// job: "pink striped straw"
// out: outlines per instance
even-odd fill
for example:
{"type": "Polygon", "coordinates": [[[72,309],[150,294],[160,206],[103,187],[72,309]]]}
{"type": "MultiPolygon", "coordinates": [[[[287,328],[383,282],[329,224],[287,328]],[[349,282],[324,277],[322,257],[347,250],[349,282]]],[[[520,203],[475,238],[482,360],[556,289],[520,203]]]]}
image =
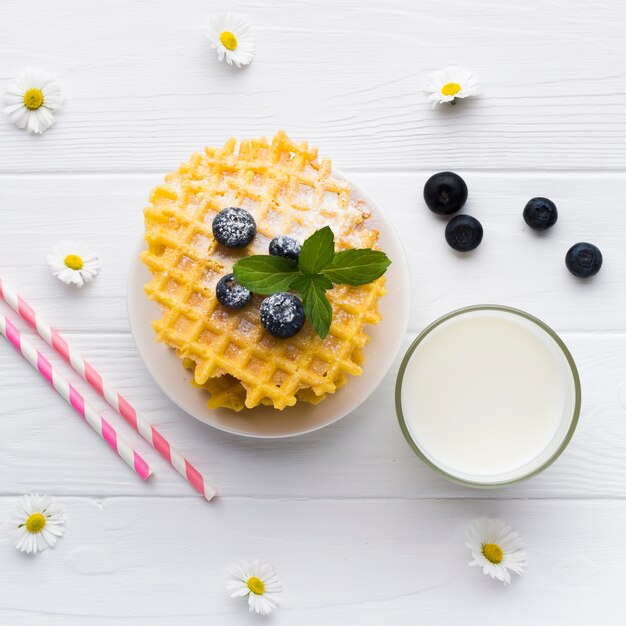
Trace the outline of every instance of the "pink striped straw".
{"type": "Polygon", "coordinates": [[[83,418],[136,473],[144,480],[150,476],[152,471],[147,462],[126,442],[119,436],[111,425],[92,407],[88,404],[84,398],[51,364],[22,334],[8,318],[0,314],[0,332],[15,348],[83,418]]]}
{"type": "Polygon", "coordinates": [[[0,297],[16,311],[20,316],[25,321],[81,375],[106,401],[206,499],[211,500],[216,494],[216,490],[190,462],[165,439],[158,430],[145,420],[121,394],[111,387],[95,369],[81,356],[68,343],[54,328],[47,324],[21,296],[7,285],[0,276],[0,297]]]}

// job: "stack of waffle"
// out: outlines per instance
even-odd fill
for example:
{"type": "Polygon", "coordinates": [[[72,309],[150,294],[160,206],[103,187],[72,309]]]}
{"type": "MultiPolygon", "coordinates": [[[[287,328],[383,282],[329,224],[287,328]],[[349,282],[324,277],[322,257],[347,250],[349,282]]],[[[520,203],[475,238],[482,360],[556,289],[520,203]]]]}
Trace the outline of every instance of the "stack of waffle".
{"type": "Polygon", "coordinates": [[[350,184],[332,175],[330,160],[317,158],[317,149],[293,142],[280,131],[269,144],[265,139],[242,141],[237,152],[234,138],[220,148],[207,148],[203,154],[195,154],[151,193],[150,204],[145,210],[145,237],[148,247],[141,257],[153,276],[145,286],[146,295],[161,306],[161,317],[152,323],[157,338],[175,350],[185,366],[193,370],[195,384],[209,391],[209,408],[225,407],[239,410],[264,404],[281,410],[300,401],[316,403],[345,383],[347,375],[361,375],[362,349],[368,340],[364,325],[379,323],[378,301],[385,292],[384,277],[364,286],[337,285],[327,293],[334,314],[329,334],[323,341],[308,322],[298,334],[289,339],[277,339],[264,330],[259,319],[260,296],[255,296],[250,304],[240,311],[223,308],[214,296],[216,283],[240,257],[251,254],[268,254],[269,241],[280,234],[302,241],[317,229],[329,224],[335,235],[336,249],[375,247],[379,232],[368,228],[369,209],[363,201],[351,199],[350,184]],[[244,250],[227,250],[214,241],[211,224],[215,215],[224,207],[242,207],[251,213],[258,225],[255,240],[244,250]]]}

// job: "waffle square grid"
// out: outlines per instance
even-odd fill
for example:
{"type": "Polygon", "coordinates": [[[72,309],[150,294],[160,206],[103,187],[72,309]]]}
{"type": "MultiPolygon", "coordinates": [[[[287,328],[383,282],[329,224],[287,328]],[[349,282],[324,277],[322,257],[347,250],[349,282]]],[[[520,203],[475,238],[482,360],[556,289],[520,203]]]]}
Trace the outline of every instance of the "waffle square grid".
{"type": "Polygon", "coordinates": [[[215,285],[240,257],[250,254],[267,254],[270,240],[281,233],[302,241],[320,227],[329,224],[335,234],[336,249],[375,247],[379,232],[366,228],[369,210],[363,201],[352,199],[349,183],[333,176],[329,159],[318,160],[316,150],[303,143],[296,145],[281,130],[269,144],[265,139],[241,141],[238,152],[233,138],[221,148],[207,148],[204,154],[196,154],[153,191],[145,215],[145,238],[149,248],[140,256],[153,275],[144,288],[148,297],[159,304],[163,315],[152,323],[157,338],[175,350],[185,366],[193,370],[195,384],[209,391],[209,406],[239,410],[265,404],[281,410],[299,400],[316,403],[345,383],[348,375],[361,375],[362,349],[369,339],[364,330],[365,325],[379,323],[378,301],[385,292],[384,277],[368,285],[353,287],[339,284],[327,293],[333,309],[333,321],[327,339],[319,338],[308,321],[298,335],[286,340],[275,338],[264,330],[258,316],[261,297],[257,295],[244,310],[234,311],[223,308],[215,297],[215,285]],[[257,224],[257,234],[252,244],[242,251],[226,250],[213,239],[211,226],[214,215],[228,206],[239,206],[251,212],[257,224]]]}

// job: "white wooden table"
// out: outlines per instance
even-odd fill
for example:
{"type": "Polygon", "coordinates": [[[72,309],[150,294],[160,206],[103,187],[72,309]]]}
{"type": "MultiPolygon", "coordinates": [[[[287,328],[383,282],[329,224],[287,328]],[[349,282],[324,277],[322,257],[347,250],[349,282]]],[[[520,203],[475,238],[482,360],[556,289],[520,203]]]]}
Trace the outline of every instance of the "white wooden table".
{"type": "MultiPolygon", "coordinates": [[[[626,178],[623,171],[626,154],[626,4],[619,2],[513,0],[506,3],[395,0],[188,2],[124,0],[102,2],[3,0],[0,9],[0,90],[23,66],[36,65],[59,73],[68,99],[56,127],[41,137],[31,137],[0,119],[0,272],[71,339],[219,486],[221,497],[206,504],[142,441],[133,439],[158,470],[147,485],[136,478],[5,343],[0,341],[0,517],[4,518],[21,494],[35,490],[58,496],[68,515],[67,535],[54,550],[30,559],[15,550],[5,528],[0,533],[0,623],[8,626],[189,625],[254,623],[243,603],[228,599],[223,588],[227,564],[239,557],[257,556],[274,564],[285,585],[284,605],[268,622],[277,625],[482,624],[486,620],[510,624],[624,624],[626,609],[623,578],[626,517],[626,178]],[[552,325],[570,346],[581,373],[584,403],[579,427],[566,453],[544,474],[514,488],[485,492],[454,486],[430,472],[411,452],[397,426],[393,403],[396,366],[364,406],[334,426],[308,436],[282,441],[252,441],[220,433],[183,414],[157,389],[140,360],[128,331],[125,278],[142,233],[142,212],[150,189],[194,151],[230,137],[271,136],[279,127],[312,144],[369,192],[396,224],[409,254],[413,287],[408,341],[436,316],[463,305],[491,302],[524,308],[552,325]],[[530,552],[527,574],[506,588],[468,567],[463,535],[471,519],[482,514],[503,516],[519,530],[530,552]],[[483,222],[486,238],[474,255],[459,259],[444,243],[442,224],[424,207],[421,192],[426,177],[444,168],[460,172],[470,187],[468,210],[483,222]],[[217,63],[203,34],[202,22],[210,12],[229,9],[247,14],[257,32],[258,54],[244,72],[217,63]],[[93,284],[79,292],[51,278],[44,261],[48,247],[67,236],[88,241],[100,252],[104,270],[93,284]],[[462,63],[479,75],[485,93],[478,100],[432,111],[419,90],[428,72],[451,62],[462,63]],[[595,279],[584,284],[568,275],[562,260],[569,245],[582,240],[594,241],[604,252],[605,266],[595,279]],[[530,232],[520,217],[525,201],[538,194],[553,198],[561,212],[557,226],[543,237],[530,232]]],[[[110,409],[104,411],[124,435],[133,435],[110,409]]]]}

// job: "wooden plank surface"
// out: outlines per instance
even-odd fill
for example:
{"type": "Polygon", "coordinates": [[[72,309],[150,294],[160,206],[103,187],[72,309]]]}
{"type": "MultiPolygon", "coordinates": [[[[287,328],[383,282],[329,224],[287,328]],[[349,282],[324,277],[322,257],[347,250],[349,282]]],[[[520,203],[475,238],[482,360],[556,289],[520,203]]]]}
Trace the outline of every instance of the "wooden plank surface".
{"type": "MultiPolygon", "coordinates": [[[[570,347],[578,365],[583,387],[583,408],[577,432],[563,456],[543,474],[517,486],[490,492],[470,490],[449,483],[434,474],[418,460],[406,443],[397,424],[393,400],[396,367],[392,368],[380,387],[365,404],[337,424],[306,436],[286,440],[254,441],[213,430],[181,412],[154,384],[138,357],[131,338],[121,335],[72,335],[72,340],[99,369],[108,373],[126,395],[219,487],[221,497],[261,496],[271,498],[327,497],[474,498],[595,498],[626,498],[626,361],[626,335],[566,333],[562,336],[570,347]]],[[[159,470],[147,485],[135,477],[52,391],[42,384],[36,373],[3,341],[0,345],[0,378],[3,382],[4,417],[0,424],[0,475],[7,476],[11,494],[36,487],[61,494],[189,496],[191,489],[140,439],[136,445],[159,470]]],[[[132,436],[123,420],[96,398],[94,402],[121,432],[132,436]]],[[[85,383],[63,367],[79,389],[85,389],[85,383]]]]}
{"type": "MultiPolygon", "coordinates": [[[[346,173],[365,189],[391,219],[407,252],[412,283],[410,330],[419,330],[445,312],[465,305],[495,302],[529,310],[559,331],[626,331],[626,316],[622,315],[626,301],[626,246],[622,245],[626,228],[626,211],[619,210],[619,198],[626,198],[626,175],[617,173],[588,175],[562,174],[460,172],[467,181],[470,193],[466,211],[481,220],[486,234],[480,248],[471,255],[454,254],[444,240],[445,222],[427,209],[422,198],[423,185],[434,170],[416,173],[346,173]],[[602,272],[591,281],[579,281],[569,274],[564,264],[565,252],[577,241],[593,241],[603,250],[605,261],[602,272]],[[558,224],[551,232],[538,234],[528,228],[521,217],[526,202],[537,194],[551,197],[561,211],[558,224]]],[[[74,331],[127,332],[126,282],[130,264],[134,262],[142,241],[142,212],[151,189],[161,181],[163,174],[142,176],[7,176],[0,178],[0,201],[7,209],[0,238],[3,255],[2,271],[13,286],[40,307],[58,327],[74,331]],[[81,290],[67,290],[63,284],[51,281],[45,261],[46,252],[56,241],[68,236],[89,241],[100,254],[104,269],[96,282],[81,290]]]]}
{"type": "Polygon", "coordinates": [[[422,168],[561,169],[621,169],[624,162],[626,93],[623,87],[626,46],[622,26],[626,10],[621,2],[490,2],[469,0],[411,2],[407,0],[244,1],[228,8],[247,14],[257,30],[258,52],[255,62],[243,72],[215,63],[202,29],[209,12],[221,9],[201,0],[188,0],[181,9],[169,0],[89,2],[3,1],[0,40],[4,42],[0,79],[8,79],[26,63],[46,66],[62,75],[68,99],[57,128],[42,141],[16,132],[8,123],[0,124],[0,171],[133,171],[170,169],[204,141],[220,142],[231,135],[254,136],[280,127],[321,147],[339,161],[370,171],[422,168]],[[478,74],[485,92],[477,102],[433,112],[420,92],[428,73],[448,63],[462,63],[478,74]]]}
{"type": "MultiPolygon", "coordinates": [[[[231,6],[195,0],[3,1],[0,5],[0,92],[22,67],[33,64],[60,74],[67,99],[57,126],[41,137],[30,137],[0,117],[0,273],[76,343],[217,485],[221,495],[211,506],[202,501],[141,439],[135,444],[155,466],[156,474],[146,485],[136,478],[1,339],[0,344],[0,518],[4,520],[20,495],[34,490],[58,495],[68,515],[67,535],[53,551],[32,559],[15,551],[5,526],[0,532],[0,624],[10,626],[102,626],[239,625],[258,621],[223,592],[226,565],[239,557],[257,556],[275,564],[285,585],[284,606],[267,622],[278,625],[478,625],[497,620],[506,624],[623,625],[626,606],[622,590],[626,512],[626,212],[622,207],[626,192],[626,41],[623,36],[626,4],[613,0],[602,2],[535,0],[524,2],[372,0],[244,0],[231,6]],[[140,360],[128,330],[125,277],[141,243],[142,213],[150,189],[194,151],[232,137],[271,135],[280,128],[311,144],[369,193],[394,224],[406,249],[412,278],[411,311],[406,346],[429,321],[461,305],[494,302],[529,310],[562,334],[580,368],[584,403],[578,430],[564,455],[542,475],[515,487],[488,492],[465,489],[437,477],[414,456],[398,428],[392,402],[397,362],[377,391],[354,414],[315,434],[284,441],[252,441],[218,432],[181,413],[158,389],[140,360]],[[463,535],[472,518],[483,514],[503,516],[520,531],[529,551],[528,574],[505,589],[468,567],[463,535]],[[486,237],[477,252],[462,259],[443,242],[444,223],[426,209],[421,197],[424,180],[440,169],[456,170],[467,180],[470,195],[466,211],[482,221],[486,237]],[[254,64],[241,72],[215,62],[203,32],[207,15],[220,9],[245,13],[255,26],[259,48],[254,64]],[[93,285],[73,291],[51,278],[44,261],[48,248],[64,237],[86,240],[99,251],[104,269],[93,285]],[[420,92],[429,72],[450,63],[463,63],[478,75],[484,94],[474,101],[433,110],[420,92]],[[598,244],[606,261],[595,280],[583,283],[568,275],[563,260],[569,245],[584,240],[598,244]],[[555,200],[561,217],[554,231],[537,236],[520,219],[525,202],[538,194],[555,200]]],[[[98,400],[94,401],[125,436],[129,427],[98,400]]],[[[85,385],[60,365],[81,390],[85,385]]]]}
{"type": "MultiPolygon", "coordinates": [[[[49,626],[111,625],[115,624],[169,626],[180,623],[201,626],[208,623],[231,624],[259,623],[240,600],[229,599],[224,590],[228,564],[239,555],[271,559],[284,582],[284,605],[268,621],[275,625],[344,626],[353,615],[362,623],[412,626],[417,620],[432,625],[478,624],[493,619],[509,624],[589,624],[602,617],[602,623],[619,624],[623,583],[615,573],[621,568],[626,552],[620,539],[626,519],[625,501],[494,501],[450,500],[408,501],[400,499],[364,500],[242,498],[220,501],[210,510],[198,499],[124,498],[63,498],[68,516],[68,534],[54,551],[32,559],[8,549],[0,573],[0,585],[11,592],[0,597],[0,618],[5,624],[37,623],[49,626]],[[528,574],[504,588],[467,565],[470,553],[463,544],[465,529],[472,518],[485,512],[513,519],[529,547],[528,574]],[[32,591],[33,579],[39,580],[37,594],[32,591]]],[[[6,511],[11,499],[1,498],[0,512],[6,511]]]]}

